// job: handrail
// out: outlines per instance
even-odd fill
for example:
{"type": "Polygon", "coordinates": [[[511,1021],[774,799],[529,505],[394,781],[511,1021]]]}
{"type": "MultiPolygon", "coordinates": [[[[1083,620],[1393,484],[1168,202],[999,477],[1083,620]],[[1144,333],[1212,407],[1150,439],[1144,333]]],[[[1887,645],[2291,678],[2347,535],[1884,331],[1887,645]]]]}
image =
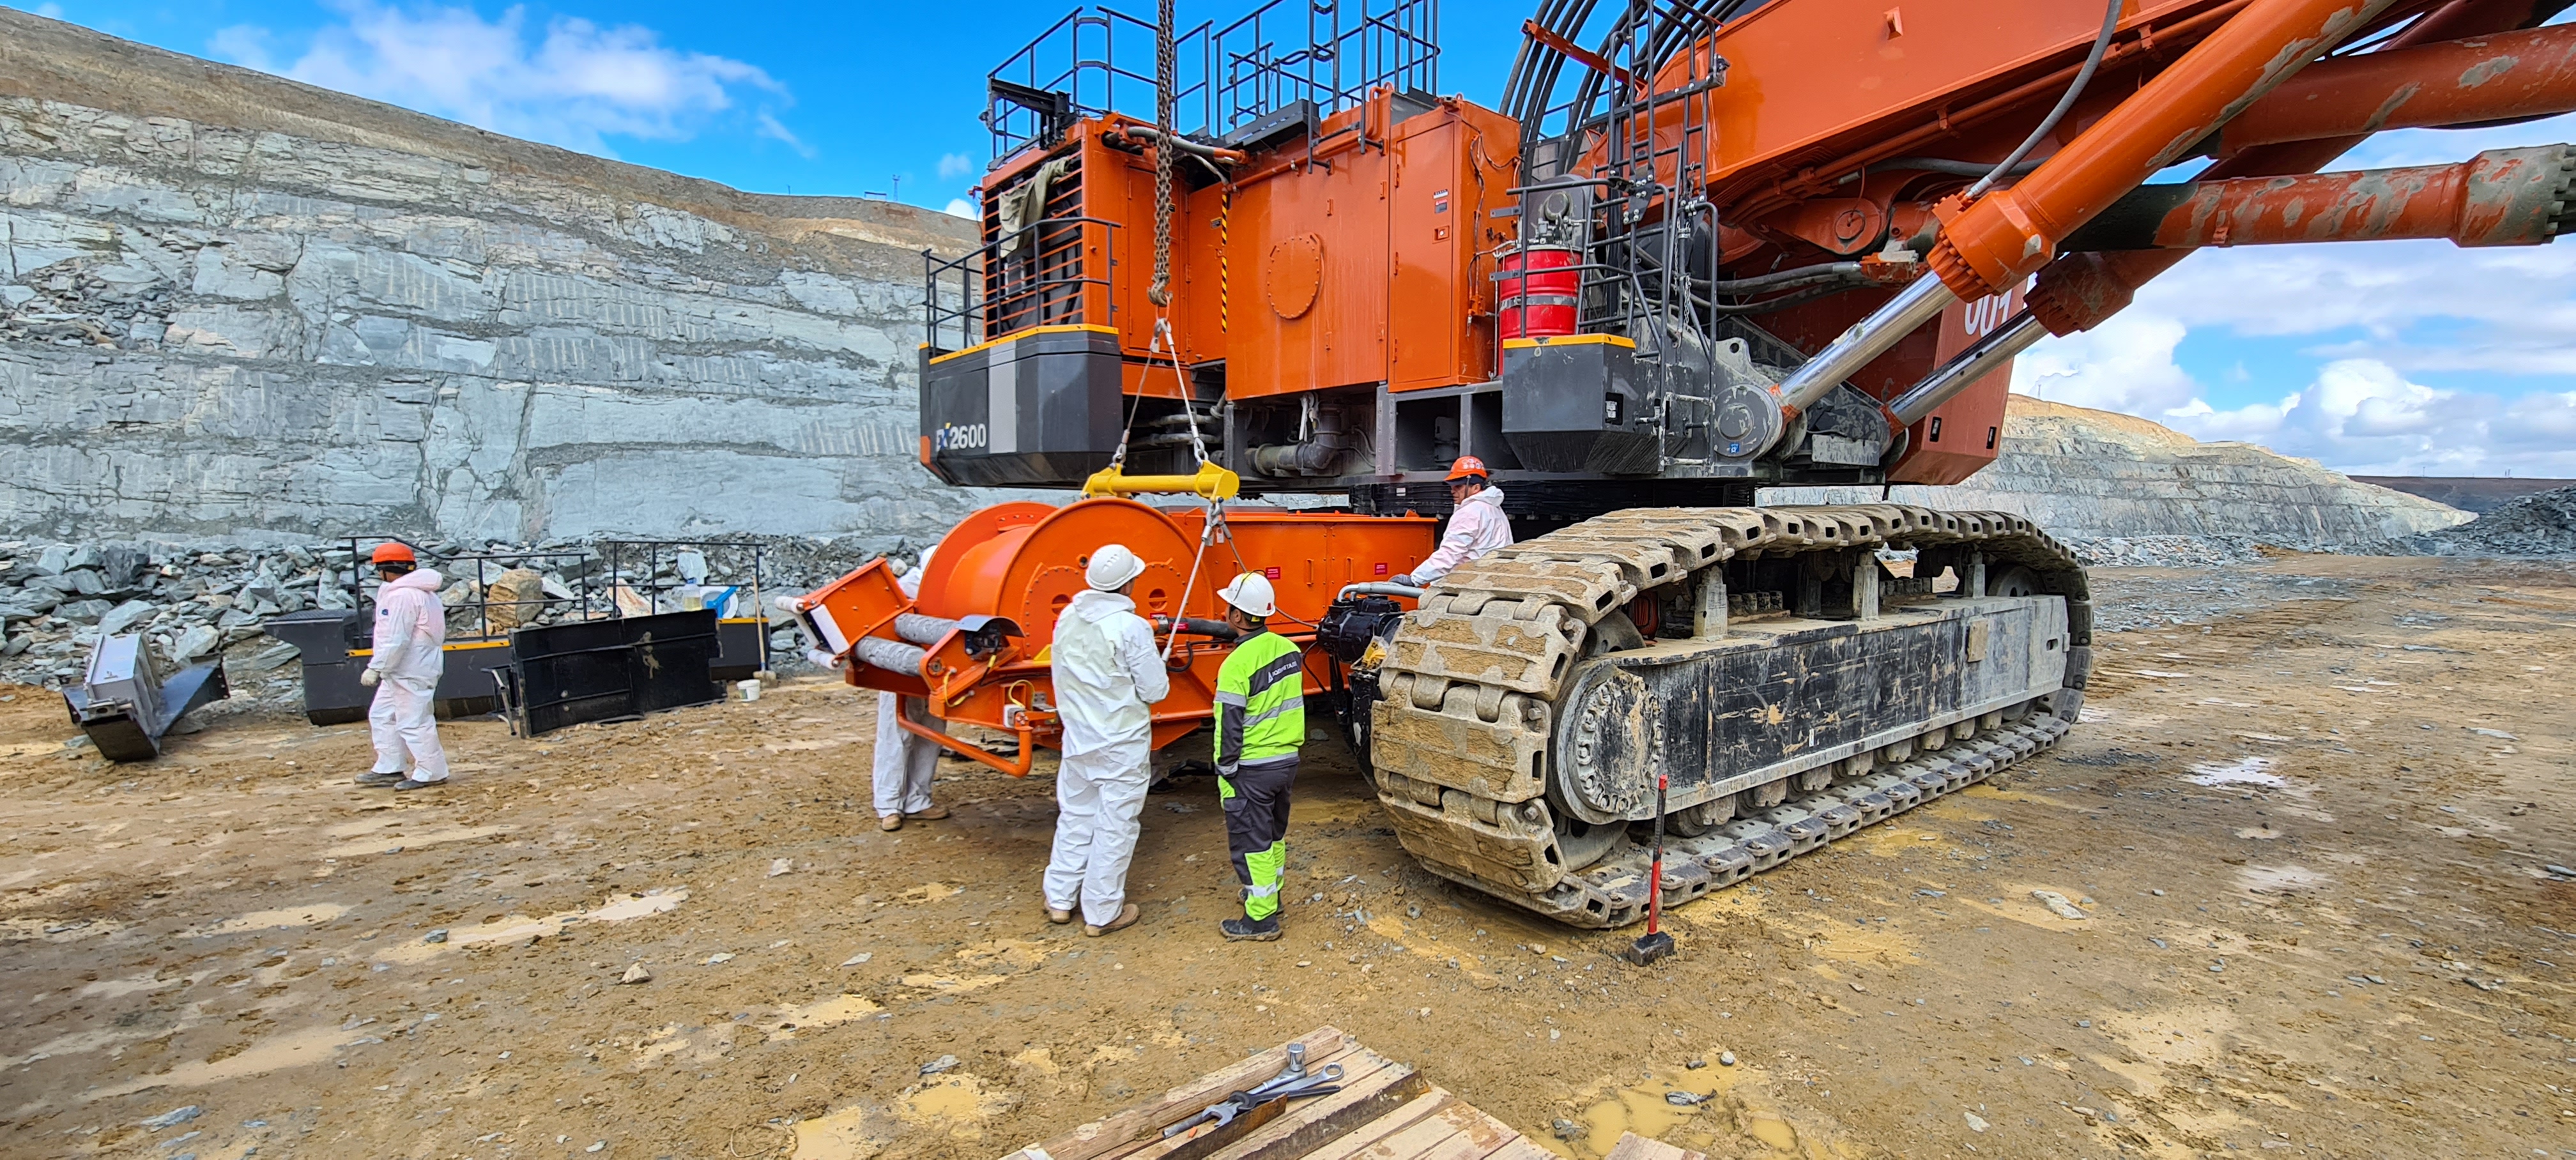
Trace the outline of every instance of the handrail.
{"type": "MultiPolygon", "coordinates": [[[[1022,229],[1037,234],[1031,245],[1038,247],[1028,281],[999,296],[978,292],[978,284],[991,282],[999,249],[1014,238],[998,237],[945,262],[925,249],[925,341],[934,354],[961,349],[1031,326],[1090,323],[1090,287],[1099,289],[1105,316],[1099,323],[1116,326],[1118,311],[1114,283],[1104,272],[1116,264],[1119,223],[1086,215],[1035,219],[1022,229]],[[1049,232],[1069,230],[1077,259],[1092,225],[1104,231],[1102,273],[1093,275],[1094,264],[1083,260],[1048,262],[1044,248],[1049,232]],[[1025,318],[1033,304],[1042,312],[1050,295],[1069,295],[1070,316],[1059,318],[1025,318]],[[960,283],[959,301],[953,308],[944,304],[940,281],[954,271],[960,283]],[[942,331],[954,326],[960,340],[953,347],[941,344],[942,331]],[[1060,272],[1069,265],[1075,273],[1060,272]]],[[[1065,248],[1060,241],[1055,252],[1061,260],[1065,248]]]]}

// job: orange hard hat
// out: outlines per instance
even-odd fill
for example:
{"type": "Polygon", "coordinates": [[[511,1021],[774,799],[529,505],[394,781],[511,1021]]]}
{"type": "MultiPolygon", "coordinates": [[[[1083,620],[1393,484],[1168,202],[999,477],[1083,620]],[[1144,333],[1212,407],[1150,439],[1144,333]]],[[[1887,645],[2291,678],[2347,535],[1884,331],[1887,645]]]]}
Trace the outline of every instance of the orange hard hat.
{"type": "Polygon", "coordinates": [[[390,562],[416,562],[415,553],[409,545],[398,541],[390,541],[378,545],[373,551],[371,558],[372,563],[381,565],[390,562]]]}
{"type": "Polygon", "coordinates": [[[1486,478],[1489,474],[1485,465],[1480,458],[1473,456],[1462,456],[1454,462],[1446,478],[1449,482],[1467,478],[1486,478]]]}

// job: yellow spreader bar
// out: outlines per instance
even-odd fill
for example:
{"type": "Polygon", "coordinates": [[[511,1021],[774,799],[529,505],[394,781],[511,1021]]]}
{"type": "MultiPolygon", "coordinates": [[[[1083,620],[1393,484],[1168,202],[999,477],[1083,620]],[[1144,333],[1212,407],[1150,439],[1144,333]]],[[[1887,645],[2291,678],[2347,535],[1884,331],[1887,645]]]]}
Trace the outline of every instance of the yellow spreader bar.
{"type": "Polygon", "coordinates": [[[1240,482],[1238,474],[1210,462],[1202,462],[1194,475],[1127,475],[1115,464],[1086,479],[1082,493],[1085,498],[1147,494],[1186,494],[1213,501],[1228,500],[1239,494],[1240,482]]]}

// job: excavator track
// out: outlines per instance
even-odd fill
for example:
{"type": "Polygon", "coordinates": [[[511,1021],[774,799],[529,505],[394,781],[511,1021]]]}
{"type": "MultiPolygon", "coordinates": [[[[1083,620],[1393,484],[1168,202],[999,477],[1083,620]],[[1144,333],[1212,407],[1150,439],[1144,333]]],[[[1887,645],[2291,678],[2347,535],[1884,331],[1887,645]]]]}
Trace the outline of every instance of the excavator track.
{"type": "Polygon", "coordinates": [[[1976,782],[2054,743],[2076,719],[2090,668],[2091,603],[2076,556],[2017,515],[1887,506],[1635,509],[1610,513],[1515,545],[1456,570],[1429,591],[1388,640],[1369,737],[1378,790],[1404,847],[1432,872],[1575,926],[1609,929],[1645,917],[1650,856],[1641,835],[1654,818],[1653,768],[1671,760],[1677,789],[1690,774],[1695,804],[1669,812],[1663,901],[1669,906],[1743,880],[1867,825],[1976,782]],[[1943,695],[2022,624],[2032,625],[2023,681],[1968,698],[1943,695]],[[1655,700],[1658,692],[1611,665],[1654,662],[1657,648],[1681,657],[1661,695],[1706,698],[1710,708],[1677,714],[1655,700]],[[1673,732],[1722,719],[1730,733],[1721,757],[1673,732]],[[1918,549],[1915,580],[1886,574],[1878,549],[1918,549]],[[1737,575],[1792,576],[1787,591],[1728,589],[1729,565],[1737,575]],[[1761,684],[1724,709],[1700,686],[1761,684]],[[1958,594],[1934,596],[1930,579],[1949,569],[1961,578],[1958,594]],[[1700,618],[1653,632],[1696,599],[1700,618]],[[1727,658],[1744,680],[1720,679],[1707,657],[1727,658]],[[1854,733],[1862,708],[1883,715],[1854,733]],[[1838,594],[1823,578],[1846,577],[1838,594]]]}

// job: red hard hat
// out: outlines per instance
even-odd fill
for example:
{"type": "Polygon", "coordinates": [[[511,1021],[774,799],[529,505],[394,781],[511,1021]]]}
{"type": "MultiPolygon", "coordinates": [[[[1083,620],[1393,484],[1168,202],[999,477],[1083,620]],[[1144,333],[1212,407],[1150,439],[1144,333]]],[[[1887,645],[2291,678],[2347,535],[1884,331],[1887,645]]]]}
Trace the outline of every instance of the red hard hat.
{"type": "Polygon", "coordinates": [[[1482,460],[1474,456],[1462,456],[1454,462],[1446,478],[1449,482],[1467,478],[1486,478],[1489,473],[1482,460]]]}
{"type": "Polygon", "coordinates": [[[372,563],[381,565],[390,562],[416,562],[415,553],[409,545],[398,541],[390,541],[379,545],[374,549],[371,558],[372,563]]]}

